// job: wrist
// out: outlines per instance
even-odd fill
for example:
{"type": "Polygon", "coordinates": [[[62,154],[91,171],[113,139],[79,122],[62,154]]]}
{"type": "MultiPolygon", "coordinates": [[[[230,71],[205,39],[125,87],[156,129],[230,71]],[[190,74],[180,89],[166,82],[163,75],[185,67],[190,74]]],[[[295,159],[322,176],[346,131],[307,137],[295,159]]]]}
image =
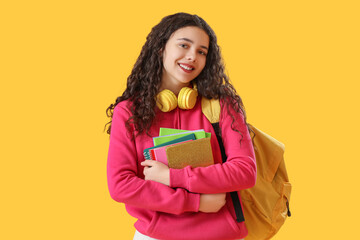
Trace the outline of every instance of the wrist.
{"type": "Polygon", "coordinates": [[[169,167],[165,172],[165,183],[164,184],[168,186],[170,186],[170,172],[169,167]]]}

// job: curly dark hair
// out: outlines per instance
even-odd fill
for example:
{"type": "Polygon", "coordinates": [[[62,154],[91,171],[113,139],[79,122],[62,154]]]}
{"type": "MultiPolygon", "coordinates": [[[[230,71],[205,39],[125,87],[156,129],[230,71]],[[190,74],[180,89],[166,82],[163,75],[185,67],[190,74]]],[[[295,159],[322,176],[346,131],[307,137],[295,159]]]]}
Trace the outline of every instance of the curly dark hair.
{"type": "MultiPolygon", "coordinates": [[[[223,99],[228,107],[232,106],[235,111],[240,112],[244,115],[244,119],[249,131],[252,131],[246,121],[246,112],[242,100],[230,82],[228,77],[224,71],[225,67],[222,59],[220,49],[217,43],[217,38],[214,32],[208,24],[199,16],[181,12],[163,18],[160,23],[153,27],[147,38],[139,56],[136,61],[131,73],[127,79],[127,86],[122,95],[116,98],[115,103],[111,104],[106,110],[106,114],[111,120],[105,126],[110,125],[107,130],[108,135],[111,133],[111,125],[113,114],[113,110],[118,103],[125,100],[130,100],[132,103],[130,110],[132,114],[125,125],[129,130],[132,123],[138,135],[144,133],[144,130],[147,135],[155,116],[156,96],[160,90],[163,65],[163,61],[161,52],[165,47],[168,40],[175,31],[183,27],[192,26],[198,27],[206,32],[209,37],[209,47],[205,66],[201,73],[193,80],[197,85],[199,95],[211,99],[223,99]]],[[[233,116],[233,124],[235,120],[233,116]]]]}

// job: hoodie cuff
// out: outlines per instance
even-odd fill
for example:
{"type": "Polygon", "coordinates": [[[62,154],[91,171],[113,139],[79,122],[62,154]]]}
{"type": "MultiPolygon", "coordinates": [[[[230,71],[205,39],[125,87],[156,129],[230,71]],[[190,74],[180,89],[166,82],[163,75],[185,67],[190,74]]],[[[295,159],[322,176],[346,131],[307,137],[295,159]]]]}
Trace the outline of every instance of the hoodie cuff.
{"type": "Polygon", "coordinates": [[[170,181],[169,183],[171,188],[178,188],[178,187],[186,189],[190,191],[188,188],[189,188],[189,182],[188,184],[189,178],[189,177],[186,170],[189,166],[182,169],[174,169],[170,168],[170,181]]]}
{"type": "Polygon", "coordinates": [[[189,200],[190,201],[186,201],[186,202],[188,206],[187,206],[190,212],[197,212],[199,211],[200,203],[200,194],[196,193],[190,193],[188,194],[189,200]]]}

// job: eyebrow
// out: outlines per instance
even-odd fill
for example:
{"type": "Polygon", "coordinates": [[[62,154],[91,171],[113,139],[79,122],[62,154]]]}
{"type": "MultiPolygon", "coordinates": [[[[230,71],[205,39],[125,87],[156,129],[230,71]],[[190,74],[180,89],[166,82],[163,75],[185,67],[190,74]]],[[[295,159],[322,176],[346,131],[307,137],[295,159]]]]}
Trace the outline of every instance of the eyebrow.
{"type": "MultiPolygon", "coordinates": [[[[187,38],[180,38],[176,40],[184,40],[191,43],[195,43],[193,41],[187,38]]],[[[207,50],[209,49],[205,46],[201,45],[200,47],[205,49],[207,50]]]]}

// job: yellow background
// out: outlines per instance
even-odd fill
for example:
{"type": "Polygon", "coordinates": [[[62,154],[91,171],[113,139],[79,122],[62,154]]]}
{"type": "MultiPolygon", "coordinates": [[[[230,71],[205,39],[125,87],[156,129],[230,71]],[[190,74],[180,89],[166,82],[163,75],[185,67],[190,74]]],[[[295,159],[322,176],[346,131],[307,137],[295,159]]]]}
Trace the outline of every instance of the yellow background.
{"type": "Polygon", "coordinates": [[[228,73],[245,104],[249,122],[286,144],[285,156],[289,176],[293,186],[291,205],[292,215],[274,239],[358,239],[359,203],[358,185],[359,181],[359,113],[359,26],[359,4],[355,1],[338,1],[172,1],[25,1],[2,1],[0,5],[1,151],[0,239],[132,239],[135,220],[126,213],[124,205],[111,199],[107,190],[106,169],[108,137],[103,131],[107,118],[104,111],[124,89],[126,80],[151,28],[167,15],[181,11],[197,14],[206,20],[217,34],[228,73]]]}

